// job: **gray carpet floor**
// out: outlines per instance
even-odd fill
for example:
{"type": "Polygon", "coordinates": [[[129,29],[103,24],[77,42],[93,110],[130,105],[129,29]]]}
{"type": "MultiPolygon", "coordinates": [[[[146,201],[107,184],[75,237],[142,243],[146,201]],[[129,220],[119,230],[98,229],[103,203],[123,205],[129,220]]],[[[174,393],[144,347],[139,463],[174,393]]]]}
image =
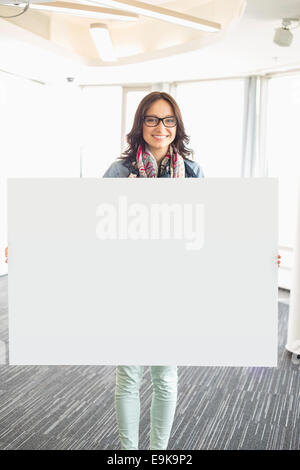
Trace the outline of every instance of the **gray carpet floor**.
{"type": "MultiPolygon", "coordinates": [[[[178,401],[168,449],[178,450],[227,449],[259,450],[300,449],[300,361],[292,361],[292,356],[285,348],[287,334],[288,304],[279,303],[279,343],[277,368],[195,367],[178,367],[178,401]]],[[[4,347],[8,342],[7,297],[7,275],[0,278],[0,339],[2,359],[0,367],[0,449],[99,449],[120,450],[114,404],[115,366],[8,366],[5,362],[7,355],[4,347]]],[[[152,387],[149,367],[145,367],[140,393],[141,407],[140,434],[140,449],[149,449],[150,415],[152,387]]]]}

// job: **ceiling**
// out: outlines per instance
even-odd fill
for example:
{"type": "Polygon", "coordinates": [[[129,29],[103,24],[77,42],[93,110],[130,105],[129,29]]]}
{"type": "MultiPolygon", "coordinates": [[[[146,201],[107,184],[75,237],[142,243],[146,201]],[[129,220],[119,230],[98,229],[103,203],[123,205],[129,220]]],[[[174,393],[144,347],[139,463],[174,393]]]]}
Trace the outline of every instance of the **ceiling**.
{"type": "MultiPolygon", "coordinates": [[[[139,62],[152,58],[167,56],[172,54],[189,50],[191,41],[198,41],[200,46],[219,40],[229,26],[240,18],[246,0],[193,0],[177,0],[172,2],[163,0],[148,0],[147,3],[206,19],[222,23],[222,33],[206,33],[190,28],[152,19],[140,15],[137,20],[129,23],[124,21],[87,18],[59,13],[42,12],[35,10],[30,10],[20,17],[7,20],[45,38],[84,58],[88,65],[97,66],[106,66],[99,56],[98,52],[89,32],[90,23],[101,22],[108,26],[116,54],[118,58],[118,64],[127,64],[139,62]]],[[[6,8],[6,12],[21,11],[14,7],[0,7],[1,11],[6,8]]],[[[83,4],[82,0],[63,0],[68,3],[83,4]]]]}
{"type": "Polygon", "coordinates": [[[279,20],[284,17],[299,17],[300,11],[300,4],[299,0],[248,0],[247,5],[247,17],[252,18],[263,21],[266,20],[279,20]]]}
{"type": "MultiPolygon", "coordinates": [[[[18,36],[19,40],[18,52],[13,60],[14,48],[12,47],[9,59],[0,58],[0,69],[8,66],[16,70],[20,66],[20,51],[25,42],[40,48],[40,55],[32,62],[29,70],[28,59],[22,62],[23,69],[41,79],[58,79],[67,74],[75,76],[78,83],[86,84],[107,83],[143,83],[241,75],[274,69],[300,67],[300,28],[293,30],[294,39],[291,47],[285,48],[273,44],[274,29],[280,26],[282,17],[300,17],[300,0],[194,0],[180,0],[169,2],[158,0],[148,0],[147,3],[160,6],[221,23],[223,31],[215,33],[206,33],[141,16],[136,23],[103,20],[108,26],[118,58],[117,64],[102,62],[89,33],[89,25],[100,20],[36,11],[30,11],[18,18],[2,21],[0,40],[6,34],[12,40],[18,36]],[[59,66],[51,64],[52,56],[60,59],[59,66]],[[47,58],[41,68],[43,54],[47,58]]],[[[11,12],[15,7],[0,7],[0,14],[11,12]]]]}

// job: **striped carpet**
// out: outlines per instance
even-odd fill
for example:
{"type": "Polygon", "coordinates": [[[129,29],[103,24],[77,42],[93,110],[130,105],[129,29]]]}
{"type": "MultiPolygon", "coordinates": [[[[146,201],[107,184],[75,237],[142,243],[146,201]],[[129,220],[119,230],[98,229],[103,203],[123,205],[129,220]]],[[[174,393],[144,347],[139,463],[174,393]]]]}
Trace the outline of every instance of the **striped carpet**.
{"type": "MultiPolygon", "coordinates": [[[[195,367],[178,367],[178,402],[169,445],[169,450],[234,449],[300,449],[300,361],[292,361],[290,353],[284,349],[287,332],[288,304],[279,303],[279,343],[278,368],[195,367]]],[[[5,362],[3,345],[8,342],[7,297],[7,275],[0,278],[0,339],[2,358],[0,369],[0,449],[105,449],[116,450],[120,449],[114,406],[115,367],[109,366],[8,366],[5,362]]],[[[149,367],[145,367],[141,391],[140,449],[149,449],[150,411],[152,388],[149,367]]]]}

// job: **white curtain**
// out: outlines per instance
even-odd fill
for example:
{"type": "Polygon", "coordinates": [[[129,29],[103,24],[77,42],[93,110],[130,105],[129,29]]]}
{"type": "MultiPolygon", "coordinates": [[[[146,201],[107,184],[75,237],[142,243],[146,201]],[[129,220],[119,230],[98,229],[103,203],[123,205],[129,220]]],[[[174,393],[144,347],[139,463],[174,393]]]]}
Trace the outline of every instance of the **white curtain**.
{"type": "Polygon", "coordinates": [[[246,77],[245,84],[245,90],[244,123],[243,133],[242,156],[242,177],[251,177],[254,173],[255,162],[257,157],[257,115],[258,111],[257,107],[258,81],[258,77],[254,76],[246,77]]]}

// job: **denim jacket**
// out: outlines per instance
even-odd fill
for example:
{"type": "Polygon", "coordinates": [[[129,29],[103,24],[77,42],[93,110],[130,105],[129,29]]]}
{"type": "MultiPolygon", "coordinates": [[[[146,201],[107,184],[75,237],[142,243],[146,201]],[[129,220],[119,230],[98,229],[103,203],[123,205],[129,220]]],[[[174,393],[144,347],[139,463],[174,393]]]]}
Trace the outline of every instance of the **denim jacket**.
{"type": "MultiPolygon", "coordinates": [[[[136,174],[137,177],[139,177],[139,173],[137,168],[132,165],[132,161],[122,159],[118,159],[111,163],[111,164],[102,177],[128,177],[132,173],[136,174]]],[[[190,177],[203,178],[204,174],[202,169],[198,163],[190,160],[184,159],[185,169],[185,177],[190,177]]],[[[170,177],[170,173],[165,170],[165,172],[158,177],[170,177]]]]}

